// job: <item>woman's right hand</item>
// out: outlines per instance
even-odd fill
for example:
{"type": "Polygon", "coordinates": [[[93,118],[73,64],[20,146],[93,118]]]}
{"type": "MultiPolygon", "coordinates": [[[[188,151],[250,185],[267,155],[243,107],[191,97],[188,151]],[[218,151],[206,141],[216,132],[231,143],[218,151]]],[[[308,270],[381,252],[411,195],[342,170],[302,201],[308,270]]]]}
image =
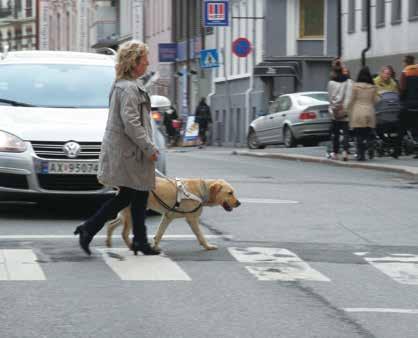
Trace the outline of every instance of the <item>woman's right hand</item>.
{"type": "Polygon", "coordinates": [[[158,160],[159,152],[158,150],[152,154],[149,159],[154,162],[158,160]]]}

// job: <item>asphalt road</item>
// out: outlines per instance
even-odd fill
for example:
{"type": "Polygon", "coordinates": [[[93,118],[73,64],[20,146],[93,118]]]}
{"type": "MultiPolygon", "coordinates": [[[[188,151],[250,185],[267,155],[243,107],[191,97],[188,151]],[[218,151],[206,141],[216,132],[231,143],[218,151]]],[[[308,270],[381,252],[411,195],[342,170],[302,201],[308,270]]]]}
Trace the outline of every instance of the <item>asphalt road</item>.
{"type": "MultiPolygon", "coordinates": [[[[85,257],[71,233],[76,225],[95,210],[97,203],[84,200],[54,200],[41,204],[0,204],[0,337],[285,337],[354,337],[405,338],[418,336],[418,279],[417,182],[396,174],[291,161],[234,156],[229,150],[219,148],[201,149],[170,150],[168,157],[168,175],[183,177],[224,178],[235,187],[242,206],[229,214],[219,207],[205,209],[202,219],[202,226],[210,241],[219,245],[219,250],[208,252],[199,247],[186,223],[178,221],[171,225],[161,245],[165,256],[155,258],[140,256],[135,257],[125,249],[118,235],[114,240],[114,249],[105,250],[103,232],[93,241],[93,257],[85,257]]],[[[148,218],[150,235],[155,231],[159,218],[155,216],[148,218]]]]}

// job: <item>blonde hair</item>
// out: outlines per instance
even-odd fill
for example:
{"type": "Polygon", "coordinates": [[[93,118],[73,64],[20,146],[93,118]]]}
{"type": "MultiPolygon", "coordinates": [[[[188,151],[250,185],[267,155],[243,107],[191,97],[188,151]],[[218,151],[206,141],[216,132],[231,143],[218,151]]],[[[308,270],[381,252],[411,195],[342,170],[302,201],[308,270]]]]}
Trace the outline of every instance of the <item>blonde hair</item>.
{"type": "Polygon", "coordinates": [[[125,42],[119,47],[116,58],[117,62],[116,67],[116,80],[127,79],[133,79],[131,74],[135,66],[139,63],[142,56],[148,54],[148,46],[144,43],[138,40],[132,40],[125,42]]]}

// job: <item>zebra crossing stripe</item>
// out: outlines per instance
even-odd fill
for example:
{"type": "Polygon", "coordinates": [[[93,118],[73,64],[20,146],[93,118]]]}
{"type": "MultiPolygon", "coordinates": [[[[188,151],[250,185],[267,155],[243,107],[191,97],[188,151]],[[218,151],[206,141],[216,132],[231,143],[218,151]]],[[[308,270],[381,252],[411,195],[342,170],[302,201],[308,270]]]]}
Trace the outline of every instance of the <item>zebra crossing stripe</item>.
{"type": "Polygon", "coordinates": [[[278,248],[255,247],[243,248],[232,247],[228,249],[232,256],[242,263],[251,263],[255,265],[246,266],[246,269],[255,276],[258,280],[267,281],[294,281],[299,280],[322,281],[330,282],[330,279],[311,267],[292,252],[286,249],[278,248]]]}
{"type": "Polygon", "coordinates": [[[101,253],[106,264],[118,275],[121,280],[138,281],[191,281],[191,278],[181,269],[179,265],[167,257],[162,255],[156,256],[144,256],[138,253],[138,256],[134,256],[131,251],[125,248],[113,248],[109,249],[98,249],[101,253]]]}
{"type": "Polygon", "coordinates": [[[376,268],[399,283],[403,284],[414,285],[418,285],[418,256],[411,254],[390,254],[389,256],[381,257],[366,257],[364,253],[355,253],[360,256],[364,256],[364,259],[376,268]]]}
{"type": "Polygon", "coordinates": [[[40,266],[36,261],[37,258],[33,251],[29,249],[5,249],[0,251],[0,281],[25,280],[29,281],[38,280],[46,280],[43,270],[40,266]]]}

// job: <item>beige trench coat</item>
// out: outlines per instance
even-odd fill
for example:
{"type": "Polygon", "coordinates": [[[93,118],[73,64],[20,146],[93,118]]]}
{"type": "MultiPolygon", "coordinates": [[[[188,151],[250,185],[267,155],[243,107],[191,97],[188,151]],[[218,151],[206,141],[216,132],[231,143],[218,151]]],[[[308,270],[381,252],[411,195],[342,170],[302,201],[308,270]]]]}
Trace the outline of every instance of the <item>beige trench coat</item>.
{"type": "Polygon", "coordinates": [[[352,86],[352,92],[350,100],[347,105],[347,110],[349,114],[349,122],[350,128],[367,128],[365,127],[376,128],[376,116],[374,108],[375,103],[377,103],[378,99],[377,90],[376,86],[367,83],[363,83],[355,82],[352,86]]]}
{"type": "Polygon", "coordinates": [[[152,190],[155,186],[155,165],[153,161],[149,159],[151,155],[157,151],[152,139],[152,131],[149,113],[151,108],[149,96],[136,80],[118,80],[113,86],[110,98],[110,107],[108,119],[102,144],[99,162],[98,180],[104,185],[113,187],[120,186],[132,188],[137,190],[146,191],[152,190]]]}

